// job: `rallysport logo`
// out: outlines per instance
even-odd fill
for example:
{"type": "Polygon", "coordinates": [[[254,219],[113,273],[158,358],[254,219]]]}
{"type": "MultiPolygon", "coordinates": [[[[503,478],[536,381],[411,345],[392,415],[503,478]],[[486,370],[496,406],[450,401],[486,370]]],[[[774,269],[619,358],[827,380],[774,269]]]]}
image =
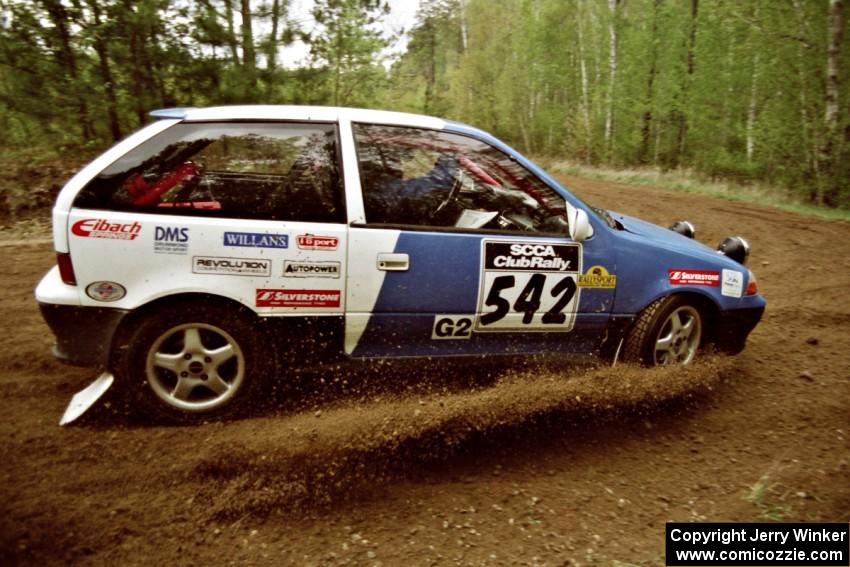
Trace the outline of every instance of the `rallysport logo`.
{"type": "Polygon", "coordinates": [[[320,236],[309,234],[297,235],[297,245],[299,249],[310,250],[336,250],[340,241],[337,237],[329,236],[320,236]]]}
{"type": "Polygon", "coordinates": [[[257,307],[308,307],[329,308],[340,307],[341,290],[306,290],[284,289],[257,289],[255,301],[257,307]]]}
{"type": "Polygon", "coordinates": [[[84,219],[73,224],[71,230],[72,234],[82,237],[124,240],[135,240],[141,232],[142,226],[139,222],[125,223],[111,223],[104,219],[84,219]]]}
{"type": "Polygon", "coordinates": [[[720,287],[720,273],[716,271],[696,270],[669,270],[668,274],[670,285],[689,285],[715,287],[720,287]]]}

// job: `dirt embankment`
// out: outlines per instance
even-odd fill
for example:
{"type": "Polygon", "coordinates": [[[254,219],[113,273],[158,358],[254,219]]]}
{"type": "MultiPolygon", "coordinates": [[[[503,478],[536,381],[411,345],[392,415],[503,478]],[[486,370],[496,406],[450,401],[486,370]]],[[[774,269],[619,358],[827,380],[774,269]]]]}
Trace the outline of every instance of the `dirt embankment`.
{"type": "Polygon", "coordinates": [[[60,366],[49,357],[50,337],[31,298],[32,286],[53,261],[49,245],[3,247],[8,263],[0,303],[7,328],[0,358],[0,390],[7,401],[5,419],[0,420],[0,449],[7,455],[0,492],[0,562],[44,564],[250,563],[255,564],[598,564],[660,564],[665,520],[849,520],[850,426],[850,226],[705,197],[577,179],[566,180],[589,202],[664,224],[683,217],[697,224],[699,239],[713,244],[728,234],[744,233],[754,246],[751,262],[770,307],[744,353],[735,358],[708,359],[689,369],[566,367],[552,360],[543,365],[470,367],[381,364],[352,373],[328,369],[299,377],[300,389],[317,395],[293,400],[290,389],[280,389],[251,419],[189,427],[164,427],[129,419],[113,408],[103,408],[80,426],[60,429],[56,424],[70,396],[95,376],[92,372],[60,366]]]}

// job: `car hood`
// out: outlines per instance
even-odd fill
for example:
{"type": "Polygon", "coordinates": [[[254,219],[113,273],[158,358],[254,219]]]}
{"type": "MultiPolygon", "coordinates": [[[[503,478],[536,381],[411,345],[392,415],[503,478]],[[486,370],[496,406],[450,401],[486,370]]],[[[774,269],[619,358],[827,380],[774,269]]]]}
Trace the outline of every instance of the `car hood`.
{"type": "Polygon", "coordinates": [[[661,247],[700,257],[710,261],[725,263],[729,262],[736,263],[703,243],[673,231],[637,218],[612,211],[608,211],[612,218],[620,223],[624,230],[644,238],[661,247]]]}

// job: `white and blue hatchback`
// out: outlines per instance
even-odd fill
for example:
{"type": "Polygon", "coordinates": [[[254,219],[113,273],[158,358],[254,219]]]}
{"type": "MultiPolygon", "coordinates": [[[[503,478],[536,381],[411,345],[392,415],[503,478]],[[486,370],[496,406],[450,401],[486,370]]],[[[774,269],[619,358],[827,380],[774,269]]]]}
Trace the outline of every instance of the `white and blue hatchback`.
{"type": "Polygon", "coordinates": [[[586,205],[523,156],[479,129],[433,117],[358,109],[284,106],[238,106],[154,111],[158,120],[110,149],[68,181],[52,211],[57,263],[35,290],[44,317],[57,337],[55,356],[70,363],[106,367],[140,408],[179,421],[233,412],[249,403],[264,379],[285,376],[287,368],[317,359],[573,352],[612,356],[648,364],[688,364],[703,344],[711,343],[728,352],[739,352],[765,309],[753,275],[745,266],[748,246],[741,238],[726,239],[717,252],[680,233],[586,205]]]}

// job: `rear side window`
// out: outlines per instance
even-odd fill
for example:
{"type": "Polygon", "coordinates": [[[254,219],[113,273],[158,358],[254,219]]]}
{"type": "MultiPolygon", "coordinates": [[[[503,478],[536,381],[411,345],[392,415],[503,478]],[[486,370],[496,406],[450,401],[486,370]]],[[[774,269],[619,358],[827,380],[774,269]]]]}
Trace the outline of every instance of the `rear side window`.
{"type": "Polygon", "coordinates": [[[314,222],[345,222],[345,215],[338,159],[336,127],[329,124],[262,123],[190,123],[176,125],[132,150],[107,168],[81,190],[74,203],[74,207],[153,213],[314,222]]]}

